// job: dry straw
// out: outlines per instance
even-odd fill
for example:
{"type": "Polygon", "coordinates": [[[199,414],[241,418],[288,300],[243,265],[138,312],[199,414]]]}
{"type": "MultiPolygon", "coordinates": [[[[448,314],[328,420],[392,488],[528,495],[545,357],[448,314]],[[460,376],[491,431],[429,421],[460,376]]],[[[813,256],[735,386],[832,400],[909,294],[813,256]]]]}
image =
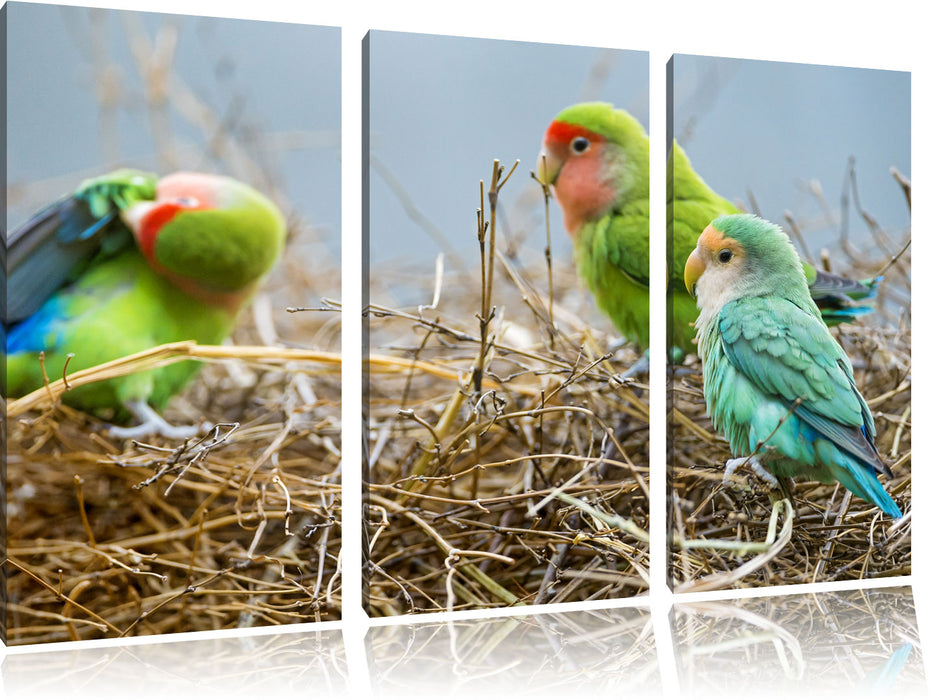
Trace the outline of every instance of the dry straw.
{"type": "MultiPolygon", "coordinates": [[[[209,347],[177,342],[68,376],[8,405],[8,641],[13,644],[244,627],[338,619],[340,607],[338,556],[340,541],[340,354],[295,348],[251,346],[209,347]],[[154,437],[144,442],[112,440],[101,422],[57,402],[64,389],[189,358],[203,359],[206,365],[192,387],[169,407],[166,416],[177,423],[207,420],[215,426],[197,439],[175,441],[154,437]]],[[[278,324],[288,332],[311,337],[323,330],[321,314],[287,315],[278,324]]]]}
{"type": "Polygon", "coordinates": [[[478,273],[447,274],[442,264],[415,285],[430,303],[412,309],[383,301],[403,292],[385,271],[371,279],[371,297],[380,301],[369,306],[370,372],[368,379],[368,535],[370,612],[379,615],[623,597],[645,593],[648,586],[648,409],[645,384],[615,379],[638,358],[630,348],[605,354],[610,337],[597,335],[581,317],[580,307],[587,302],[569,265],[554,269],[548,254],[544,264],[523,267],[521,261],[543,261],[542,256],[521,256],[513,246],[500,247],[499,197],[511,175],[496,160],[488,189],[482,181],[476,229],[481,263],[478,273]],[[406,359],[388,372],[387,355],[406,359]]]}

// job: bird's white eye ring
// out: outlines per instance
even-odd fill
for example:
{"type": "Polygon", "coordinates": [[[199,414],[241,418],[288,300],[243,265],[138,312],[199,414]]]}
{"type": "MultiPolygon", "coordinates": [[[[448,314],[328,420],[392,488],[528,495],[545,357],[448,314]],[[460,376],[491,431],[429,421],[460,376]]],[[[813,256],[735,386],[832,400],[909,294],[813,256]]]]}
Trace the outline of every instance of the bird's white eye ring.
{"type": "Polygon", "coordinates": [[[199,205],[199,201],[192,197],[178,197],[173,201],[180,206],[189,208],[193,208],[199,205]]]}
{"type": "Polygon", "coordinates": [[[731,250],[726,248],[719,251],[717,258],[720,263],[727,263],[733,258],[733,254],[731,250]]]}
{"type": "Polygon", "coordinates": [[[578,136],[571,143],[571,148],[574,153],[579,154],[585,153],[590,147],[590,143],[589,139],[583,136],[578,136]]]}

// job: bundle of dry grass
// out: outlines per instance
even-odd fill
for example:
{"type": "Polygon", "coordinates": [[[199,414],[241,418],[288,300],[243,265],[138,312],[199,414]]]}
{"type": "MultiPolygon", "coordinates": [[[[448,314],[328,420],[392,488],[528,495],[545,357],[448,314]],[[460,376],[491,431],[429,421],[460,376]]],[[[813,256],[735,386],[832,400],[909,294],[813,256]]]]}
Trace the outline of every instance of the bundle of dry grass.
{"type": "Polygon", "coordinates": [[[7,450],[8,514],[7,641],[18,644],[234,628],[338,619],[340,608],[338,556],[340,545],[340,362],[337,313],[287,313],[286,304],[313,298],[314,291],[336,285],[337,270],[311,272],[298,263],[285,260],[237,331],[234,347],[204,348],[185,343],[144,354],[132,366],[98,369],[72,378],[71,385],[190,356],[210,358],[192,386],[166,409],[165,417],[176,424],[215,424],[198,439],[175,441],[154,437],[145,444],[111,439],[101,422],[48,399],[64,390],[61,379],[33,396],[8,403],[7,450]],[[311,341],[328,352],[302,349],[311,341]]]}
{"type": "MultiPolygon", "coordinates": [[[[370,611],[377,615],[622,597],[646,592],[648,582],[648,410],[646,386],[613,380],[638,358],[631,349],[604,355],[609,338],[596,338],[566,303],[584,298],[571,270],[542,265],[521,271],[514,260],[495,249],[496,209],[492,209],[489,227],[482,212],[479,218],[482,264],[480,274],[446,275],[440,266],[435,278],[410,279],[433,304],[416,308],[397,308],[385,303],[370,305],[369,331],[371,351],[367,381],[369,491],[367,496],[370,611]]],[[[370,297],[382,300],[393,295],[393,288],[381,289],[375,275],[370,297]]],[[[384,284],[393,278],[382,268],[378,279],[384,284]]],[[[496,164],[492,192],[501,186],[496,164]]]]}
{"type": "MultiPolygon", "coordinates": [[[[875,507],[853,496],[841,486],[796,479],[790,508],[767,493],[767,486],[750,471],[737,471],[730,486],[722,486],[723,466],[730,453],[726,440],[715,432],[705,410],[700,363],[693,357],[669,385],[669,521],[671,540],[669,579],[677,592],[894,576],[910,574],[911,447],[910,278],[909,231],[896,240],[888,235],[859,207],[872,238],[863,250],[850,243],[846,225],[836,256],[838,272],[860,279],[883,274],[874,316],[832,330],[853,363],[856,383],[872,411],[877,431],[876,446],[895,474],[883,483],[905,516],[892,522],[875,507]]],[[[909,182],[895,172],[909,203],[909,182]]],[[[788,219],[788,230],[800,233],[796,222],[788,219]]],[[[823,252],[822,260],[828,266],[828,254],[823,252]]]]}

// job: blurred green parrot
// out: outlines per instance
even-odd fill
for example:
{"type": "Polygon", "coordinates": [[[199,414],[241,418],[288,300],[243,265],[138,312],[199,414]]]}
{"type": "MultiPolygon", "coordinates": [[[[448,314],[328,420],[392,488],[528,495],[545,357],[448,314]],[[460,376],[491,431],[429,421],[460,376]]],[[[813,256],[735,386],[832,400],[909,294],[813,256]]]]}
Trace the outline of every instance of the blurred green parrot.
{"type": "MultiPolygon", "coordinates": [[[[285,243],[285,221],[275,205],[256,190],[227,176],[182,172],[160,178],[133,170],[121,170],[82,183],[77,191],[40,212],[8,238],[6,251],[9,294],[5,318],[7,364],[6,389],[11,397],[21,395],[44,385],[39,353],[44,352],[45,371],[52,380],[61,377],[69,354],[69,373],[169,342],[191,340],[204,344],[219,344],[232,332],[238,313],[281,254],[285,243]]],[[[139,436],[155,429],[171,437],[192,433],[190,427],[174,431],[157,412],[197,373],[199,362],[181,361],[163,367],[75,388],[63,394],[64,403],[119,422],[134,416],[144,425],[117,431],[117,435],[139,436]]]]}
{"type": "Polygon", "coordinates": [[[803,267],[787,235],[778,226],[752,215],[720,215],[702,232],[684,267],[685,288],[698,302],[697,349],[703,364],[704,396],[714,427],[725,435],[735,458],[727,461],[725,479],[741,464],[748,464],[775,488],[779,477],[803,476],[826,483],[838,482],[891,517],[899,518],[902,512],[877,479],[877,473],[894,476],[874,447],[875,425],[869,408],[856,386],[851,362],[829,331],[809,289],[803,267]]]}

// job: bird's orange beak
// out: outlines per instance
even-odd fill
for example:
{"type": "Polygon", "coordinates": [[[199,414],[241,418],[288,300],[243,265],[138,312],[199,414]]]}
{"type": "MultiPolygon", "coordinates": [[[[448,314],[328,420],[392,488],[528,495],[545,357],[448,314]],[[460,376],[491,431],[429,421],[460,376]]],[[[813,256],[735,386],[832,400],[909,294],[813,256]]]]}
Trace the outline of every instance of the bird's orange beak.
{"type": "Polygon", "coordinates": [[[705,270],[705,264],[699,252],[698,248],[695,248],[688,258],[685,266],[684,275],[685,284],[687,289],[692,296],[695,296],[695,287],[698,280],[705,270]]]}

